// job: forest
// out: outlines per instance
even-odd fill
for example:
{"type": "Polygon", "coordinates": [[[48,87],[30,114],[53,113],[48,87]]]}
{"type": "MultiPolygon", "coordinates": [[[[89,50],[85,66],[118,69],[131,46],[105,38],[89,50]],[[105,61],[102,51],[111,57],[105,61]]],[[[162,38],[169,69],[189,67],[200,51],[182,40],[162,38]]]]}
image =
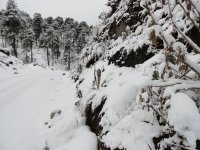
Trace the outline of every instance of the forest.
{"type": "MultiPolygon", "coordinates": [[[[78,22],[71,18],[53,17],[42,18],[42,14],[36,13],[33,18],[18,8],[14,0],[8,0],[6,8],[0,12],[0,92],[0,149],[5,150],[134,150],[200,150],[200,0],[107,0],[105,7],[99,15],[97,24],[91,26],[84,22],[78,22]]],[[[100,6],[91,6],[96,8],[100,6]]]]}
{"type": "Polygon", "coordinates": [[[45,51],[48,65],[52,65],[59,60],[64,64],[69,65],[66,67],[70,68],[70,63],[76,61],[86,43],[87,43],[89,35],[91,34],[92,26],[90,26],[85,22],[80,22],[76,21],[72,18],[67,18],[57,17],[55,18],[51,17],[43,18],[40,13],[35,13],[32,19],[29,14],[25,12],[20,10],[14,0],[10,0],[7,2],[6,9],[0,10],[0,26],[2,45],[3,48],[7,48],[8,46],[12,46],[12,54],[16,57],[23,57],[25,54],[24,62],[29,63],[34,62],[33,49],[37,49],[41,48],[45,51]],[[19,52],[18,48],[24,49],[19,52]]]}

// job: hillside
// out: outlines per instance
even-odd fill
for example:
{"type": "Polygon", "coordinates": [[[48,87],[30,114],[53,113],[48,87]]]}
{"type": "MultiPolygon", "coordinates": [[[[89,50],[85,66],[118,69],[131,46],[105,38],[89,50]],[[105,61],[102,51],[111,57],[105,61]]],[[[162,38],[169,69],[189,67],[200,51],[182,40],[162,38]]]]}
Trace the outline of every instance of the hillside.
{"type": "MultiPolygon", "coordinates": [[[[22,42],[17,43],[18,56],[14,55],[15,46],[11,42],[7,48],[0,48],[0,149],[7,150],[33,150],[37,149],[42,150],[134,150],[200,150],[200,40],[200,1],[195,0],[108,0],[105,11],[100,14],[97,26],[89,27],[84,23],[77,24],[72,18],[61,19],[49,17],[43,20],[41,35],[32,40],[31,49],[28,41],[28,49],[23,47],[23,42],[27,43],[27,38],[22,38],[22,42]],[[59,56],[55,52],[59,50],[59,56]]],[[[6,43],[6,36],[1,36],[3,43],[6,43]]],[[[16,37],[19,41],[20,34],[16,33],[16,37]]],[[[34,25],[29,22],[32,29],[34,25]]],[[[41,17],[38,13],[36,17],[41,17]]],[[[11,41],[15,39],[11,37],[11,41]]]]}
{"type": "Polygon", "coordinates": [[[85,48],[82,55],[85,66],[83,70],[78,69],[74,72],[73,76],[80,94],[80,106],[85,113],[86,117],[86,123],[98,137],[98,150],[121,149],[125,149],[129,150],[136,149],[144,150],[153,149],[199,149],[200,129],[199,125],[200,121],[199,106],[200,99],[199,90],[200,84],[199,79],[200,68],[199,64],[200,60],[199,23],[199,1],[169,1],[165,1],[113,0],[109,0],[107,4],[108,9],[100,15],[101,21],[99,25],[95,27],[92,39],[85,48]]]}

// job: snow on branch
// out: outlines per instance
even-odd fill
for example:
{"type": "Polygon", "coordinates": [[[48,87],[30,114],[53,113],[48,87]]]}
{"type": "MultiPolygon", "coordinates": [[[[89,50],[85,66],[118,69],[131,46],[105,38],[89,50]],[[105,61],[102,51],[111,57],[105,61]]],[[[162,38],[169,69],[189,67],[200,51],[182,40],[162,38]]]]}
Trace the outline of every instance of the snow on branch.
{"type": "Polygon", "coordinates": [[[189,83],[177,84],[173,86],[171,86],[166,88],[164,94],[163,95],[164,97],[168,97],[176,93],[181,90],[191,90],[200,89],[200,82],[197,82],[192,84],[188,82],[189,83]]]}
{"type": "Polygon", "coordinates": [[[176,29],[181,35],[188,43],[197,53],[200,53],[200,48],[196,45],[198,44],[196,44],[186,35],[185,34],[185,33],[181,31],[174,21],[173,18],[172,9],[171,11],[169,0],[168,0],[168,4],[169,12],[172,23],[176,29]]]}
{"type": "Polygon", "coordinates": [[[178,79],[172,79],[165,81],[161,82],[160,80],[156,80],[152,81],[147,84],[146,85],[146,86],[153,87],[166,87],[173,86],[179,84],[190,84],[194,85],[195,84],[199,84],[200,86],[200,82],[198,81],[191,81],[190,79],[190,81],[178,79]]]}
{"type": "Polygon", "coordinates": [[[193,62],[186,56],[185,55],[184,63],[188,65],[200,78],[200,66],[197,64],[193,62]]]}
{"type": "Polygon", "coordinates": [[[156,81],[152,81],[148,83],[146,87],[164,88],[165,88],[163,96],[165,97],[169,97],[177,92],[181,90],[196,90],[196,89],[200,90],[200,81],[193,81],[189,80],[191,81],[176,79],[171,80],[173,79],[170,80],[165,82],[161,82],[160,80],[156,81]]]}
{"type": "Polygon", "coordinates": [[[184,10],[184,11],[186,15],[194,26],[200,31],[199,24],[191,18],[189,12],[186,11],[186,10],[180,2],[176,3],[181,6],[180,7],[184,10]]]}
{"type": "Polygon", "coordinates": [[[195,9],[199,15],[200,17],[200,8],[198,4],[193,0],[186,0],[190,2],[190,3],[195,9]]]}

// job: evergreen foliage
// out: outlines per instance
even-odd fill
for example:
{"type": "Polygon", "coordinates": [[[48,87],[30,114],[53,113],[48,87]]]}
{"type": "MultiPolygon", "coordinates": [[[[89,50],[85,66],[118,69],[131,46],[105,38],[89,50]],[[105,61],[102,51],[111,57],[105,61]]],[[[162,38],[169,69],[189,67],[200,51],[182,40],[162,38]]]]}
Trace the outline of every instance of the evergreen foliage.
{"type": "Polygon", "coordinates": [[[32,48],[44,48],[47,52],[47,58],[49,66],[51,61],[53,66],[56,60],[60,59],[59,63],[68,64],[72,63],[64,61],[73,61],[77,59],[81,52],[87,42],[88,37],[91,33],[91,29],[85,21],[80,23],[76,21],[72,18],[67,17],[67,18],[58,17],[54,18],[50,16],[46,18],[42,18],[42,15],[39,13],[35,13],[32,19],[27,13],[20,10],[14,0],[8,0],[7,5],[5,10],[0,10],[0,34],[2,41],[2,47],[7,47],[8,45],[12,46],[13,51],[13,55],[18,56],[17,48],[21,46],[21,47],[25,49],[26,57],[26,62],[28,62],[28,58],[27,54],[31,49],[31,62],[33,62],[33,57],[32,48]],[[67,45],[70,45],[70,48],[66,49],[67,45]],[[69,56],[69,50],[73,54],[69,56]],[[68,57],[74,57],[71,59],[68,57]],[[51,58],[49,57],[51,54],[51,58]]]}

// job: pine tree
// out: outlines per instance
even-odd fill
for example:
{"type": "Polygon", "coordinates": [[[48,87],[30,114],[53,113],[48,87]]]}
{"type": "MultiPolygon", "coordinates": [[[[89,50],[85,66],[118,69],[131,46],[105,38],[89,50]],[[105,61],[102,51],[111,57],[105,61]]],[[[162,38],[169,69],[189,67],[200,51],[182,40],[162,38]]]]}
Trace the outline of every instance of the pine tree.
{"type": "Polygon", "coordinates": [[[40,43],[40,47],[42,48],[46,48],[47,63],[49,67],[50,64],[49,57],[49,50],[50,44],[49,40],[50,42],[48,34],[45,32],[41,34],[39,39],[40,43]]]}
{"type": "Polygon", "coordinates": [[[87,43],[86,39],[86,35],[87,36],[85,32],[81,32],[78,37],[78,38],[76,42],[76,50],[78,54],[80,54],[82,49],[83,49],[86,43],[87,43]]]}
{"type": "Polygon", "coordinates": [[[58,17],[54,20],[53,25],[53,26],[56,31],[56,38],[54,46],[55,48],[55,53],[57,60],[58,58],[59,56],[60,58],[61,51],[60,53],[60,48],[62,45],[62,41],[64,40],[63,37],[64,25],[64,21],[62,17],[58,17]]]}
{"type": "Polygon", "coordinates": [[[64,55],[64,59],[68,64],[68,69],[72,68],[71,67],[71,51],[73,50],[72,47],[72,41],[69,40],[71,39],[67,39],[66,43],[65,44],[64,55]]]}
{"type": "Polygon", "coordinates": [[[43,19],[41,15],[42,14],[36,13],[34,14],[33,23],[33,30],[35,34],[36,46],[37,44],[37,42],[42,32],[43,19]]]}
{"type": "Polygon", "coordinates": [[[59,27],[59,28],[63,28],[64,22],[63,18],[62,17],[59,17],[55,18],[55,21],[58,23],[59,27]]]}
{"type": "Polygon", "coordinates": [[[40,37],[40,47],[45,48],[46,48],[47,54],[47,59],[48,65],[50,65],[49,54],[49,48],[51,49],[52,63],[53,66],[54,64],[54,57],[56,53],[57,57],[59,56],[59,52],[57,50],[59,46],[58,36],[57,36],[56,32],[53,27],[49,26],[51,27],[47,27],[46,32],[43,32],[40,37]]]}
{"type": "Polygon", "coordinates": [[[22,28],[22,23],[19,13],[19,11],[16,4],[14,0],[8,0],[6,9],[4,15],[4,26],[8,28],[9,32],[9,35],[8,36],[11,42],[12,47],[14,52],[14,54],[17,58],[17,49],[16,45],[17,37],[19,33],[21,28],[22,28]]]}
{"type": "Polygon", "coordinates": [[[51,25],[54,21],[53,17],[47,17],[46,20],[49,25],[51,25]]]}
{"type": "Polygon", "coordinates": [[[56,32],[53,27],[49,27],[47,30],[47,34],[49,41],[48,40],[49,44],[49,48],[51,48],[52,62],[52,67],[54,64],[54,59],[55,49],[57,45],[56,40],[57,40],[56,37],[56,32]]]}
{"type": "Polygon", "coordinates": [[[2,47],[5,48],[6,46],[7,37],[8,33],[8,28],[4,26],[4,10],[0,11],[0,34],[2,41],[2,47]]]}
{"type": "Polygon", "coordinates": [[[75,23],[73,18],[66,18],[64,24],[65,24],[65,28],[74,28],[75,23]]]}
{"type": "Polygon", "coordinates": [[[24,34],[23,45],[23,46],[26,50],[26,62],[28,62],[28,59],[27,52],[29,48],[31,52],[31,62],[33,62],[33,54],[32,50],[34,39],[34,34],[32,30],[33,29],[27,29],[24,34]]]}
{"type": "Polygon", "coordinates": [[[77,53],[80,53],[81,51],[84,47],[87,42],[86,37],[90,35],[91,31],[90,27],[88,26],[86,22],[81,22],[77,28],[76,33],[76,39],[75,37],[76,41],[76,49],[77,53]]]}

